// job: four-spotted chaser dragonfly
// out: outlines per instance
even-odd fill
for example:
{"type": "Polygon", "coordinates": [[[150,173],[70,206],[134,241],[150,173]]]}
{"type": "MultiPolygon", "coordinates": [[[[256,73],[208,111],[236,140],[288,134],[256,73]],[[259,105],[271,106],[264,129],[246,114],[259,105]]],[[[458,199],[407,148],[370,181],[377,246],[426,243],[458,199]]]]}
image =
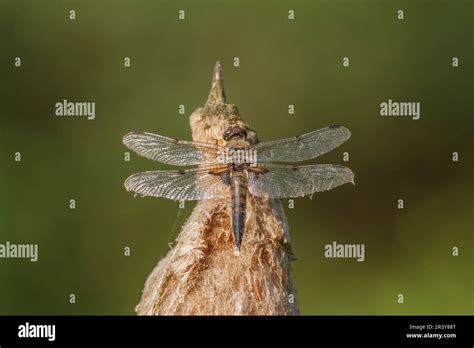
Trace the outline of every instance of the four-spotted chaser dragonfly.
{"type": "Polygon", "coordinates": [[[293,165],[275,164],[271,162],[299,162],[312,159],[328,152],[345,142],[350,136],[350,131],[342,126],[334,125],[290,138],[253,144],[248,141],[246,128],[235,125],[228,128],[223,135],[226,147],[209,143],[179,140],[144,132],[132,132],[125,135],[123,139],[124,144],[139,155],[167,164],[181,166],[197,165],[199,167],[188,169],[149,171],[134,174],[125,180],[125,189],[146,196],[153,196],[181,200],[231,199],[232,224],[235,246],[239,251],[245,227],[246,207],[246,198],[249,193],[257,197],[278,198],[300,197],[333,188],[349,182],[354,183],[354,174],[348,167],[330,164],[306,165],[293,165]]]}

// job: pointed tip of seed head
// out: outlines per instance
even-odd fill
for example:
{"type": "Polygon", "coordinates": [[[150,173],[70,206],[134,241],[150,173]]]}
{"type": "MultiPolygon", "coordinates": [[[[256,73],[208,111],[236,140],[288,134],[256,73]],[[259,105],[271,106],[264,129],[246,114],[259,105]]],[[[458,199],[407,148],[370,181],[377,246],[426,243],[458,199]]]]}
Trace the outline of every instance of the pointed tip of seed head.
{"type": "Polygon", "coordinates": [[[214,73],[213,81],[221,80],[222,78],[222,69],[221,62],[219,61],[217,61],[215,65],[214,72],[214,73]]]}
{"type": "Polygon", "coordinates": [[[220,61],[217,61],[214,68],[212,83],[208,98],[206,104],[226,104],[226,98],[224,90],[222,74],[222,67],[220,61]]]}

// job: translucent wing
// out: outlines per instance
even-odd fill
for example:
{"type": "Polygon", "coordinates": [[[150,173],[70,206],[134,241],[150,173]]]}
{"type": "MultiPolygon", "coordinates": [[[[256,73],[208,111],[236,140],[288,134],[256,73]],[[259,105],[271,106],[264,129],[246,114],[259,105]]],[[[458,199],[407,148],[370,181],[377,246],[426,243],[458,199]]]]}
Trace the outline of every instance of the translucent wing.
{"type": "Polygon", "coordinates": [[[219,153],[222,153],[223,148],[217,145],[208,143],[196,142],[179,140],[145,132],[133,132],[126,134],[123,138],[123,144],[138,154],[144,157],[164,163],[172,165],[194,165],[219,163],[219,153]]]}
{"type": "Polygon", "coordinates": [[[198,200],[228,198],[229,192],[229,174],[226,172],[219,174],[210,174],[210,168],[197,168],[186,170],[174,170],[152,171],[138,173],[134,174],[127,178],[124,184],[127,191],[131,191],[139,194],[143,196],[153,196],[166,198],[176,200],[198,200]]]}
{"type": "Polygon", "coordinates": [[[259,143],[251,147],[257,151],[257,162],[275,161],[290,162],[297,162],[309,160],[328,152],[340,145],[350,138],[351,133],[348,129],[342,126],[334,125],[301,135],[290,138],[259,143]]]}
{"type": "Polygon", "coordinates": [[[343,166],[328,164],[323,164],[319,165],[295,166],[273,165],[265,166],[266,172],[259,173],[253,172],[249,172],[249,189],[252,194],[256,196],[274,198],[281,198],[300,197],[322,191],[326,191],[349,182],[354,183],[354,173],[348,168],[343,166]]]}

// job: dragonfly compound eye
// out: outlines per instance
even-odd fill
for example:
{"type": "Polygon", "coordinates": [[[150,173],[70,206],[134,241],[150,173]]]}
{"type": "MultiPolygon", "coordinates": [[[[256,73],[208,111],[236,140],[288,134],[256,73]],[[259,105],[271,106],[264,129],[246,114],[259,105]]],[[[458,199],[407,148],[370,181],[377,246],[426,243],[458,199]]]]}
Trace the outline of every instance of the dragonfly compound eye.
{"type": "Polygon", "coordinates": [[[247,136],[247,132],[244,128],[237,126],[231,126],[225,131],[224,136],[223,135],[224,140],[228,140],[236,136],[243,138],[246,138],[247,136]]]}
{"type": "Polygon", "coordinates": [[[239,137],[246,138],[247,136],[247,131],[243,128],[239,128],[238,133],[239,137]]]}
{"type": "Polygon", "coordinates": [[[225,131],[223,137],[225,141],[226,139],[226,141],[230,139],[232,135],[232,129],[230,128],[225,131]]]}

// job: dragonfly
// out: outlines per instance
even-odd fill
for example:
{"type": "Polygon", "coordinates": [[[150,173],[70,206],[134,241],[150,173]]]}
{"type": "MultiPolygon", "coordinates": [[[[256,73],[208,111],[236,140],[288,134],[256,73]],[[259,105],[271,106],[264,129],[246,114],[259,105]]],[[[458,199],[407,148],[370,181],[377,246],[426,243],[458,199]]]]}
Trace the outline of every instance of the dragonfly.
{"type": "Polygon", "coordinates": [[[151,196],[177,200],[195,200],[224,199],[231,200],[231,209],[232,229],[235,248],[240,251],[245,229],[246,210],[248,195],[270,199],[291,198],[301,197],[328,190],[350,182],[354,184],[354,173],[347,167],[334,164],[297,165],[295,163],[313,159],[334,149],[350,138],[351,134],[347,128],[337,125],[322,128],[305,134],[283,139],[252,144],[249,139],[247,129],[239,125],[230,125],[223,134],[224,146],[211,143],[181,140],[146,132],[137,131],[126,134],[123,138],[123,144],[141,156],[166,164],[176,166],[196,166],[192,168],[181,169],[149,171],[133,174],[125,180],[124,185],[126,190],[142,196],[151,196]]]}

